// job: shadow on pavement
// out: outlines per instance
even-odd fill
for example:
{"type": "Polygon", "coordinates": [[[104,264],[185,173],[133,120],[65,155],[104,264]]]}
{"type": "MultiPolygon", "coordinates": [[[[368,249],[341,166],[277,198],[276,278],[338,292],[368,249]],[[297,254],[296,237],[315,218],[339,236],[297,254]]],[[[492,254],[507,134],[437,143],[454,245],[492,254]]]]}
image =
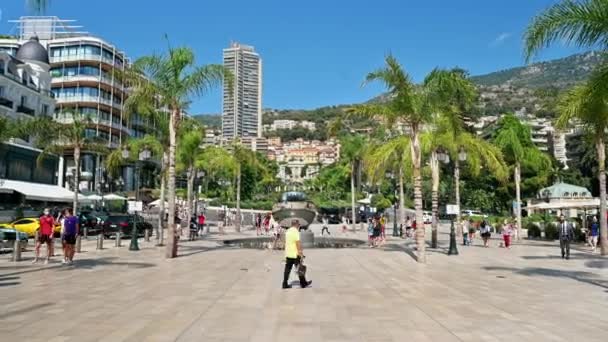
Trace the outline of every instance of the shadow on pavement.
{"type": "MultiPolygon", "coordinates": [[[[21,278],[18,276],[14,276],[0,275],[0,287],[14,286],[20,284],[20,282],[15,280],[19,280],[21,278]]],[[[0,317],[1,319],[1,314],[0,317]]]]}
{"type": "Polygon", "coordinates": [[[533,267],[523,268],[503,267],[487,266],[482,268],[487,271],[509,271],[521,275],[533,277],[536,276],[567,278],[606,289],[608,289],[608,280],[601,279],[597,279],[597,275],[592,272],[559,270],[554,269],[533,267]]]}
{"type": "Polygon", "coordinates": [[[196,246],[180,245],[178,249],[178,258],[185,257],[210,251],[213,251],[227,248],[227,246],[220,245],[212,247],[196,246]],[[186,253],[179,253],[182,251],[186,251],[186,253]]]}
{"type": "Polygon", "coordinates": [[[91,259],[76,259],[73,265],[68,266],[60,264],[58,261],[50,265],[38,266],[40,265],[16,266],[7,267],[4,269],[11,269],[15,270],[14,272],[6,273],[0,275],[0,280],[9,276],[52,270],[60,270],[64,271],[82,269],[90,269],[102,266],[126,266],[134,268],[145,268],[157,266],[153,263],[131,262],[117,262],[112,260],[121,259],[116,257],[103,257],[105,258],[91,259]]]}
{"type": "Polygon", "coordinates": [[[592,260],[585,262],[585,266],[591,268],[597,268],[601,269],[608,268],[608,261],[607,259],[604,259],[600,260],[592,260]]]}
{"type": "Polygon", "coordinates": [[[11,311],[0,314],[0,319],[3,319],[11,316],[16,315],[27,313],[44,307],[55,305],[55,303],[49,302],[45,303],[42,303],[33,305],[20,309],[11,311]]]}

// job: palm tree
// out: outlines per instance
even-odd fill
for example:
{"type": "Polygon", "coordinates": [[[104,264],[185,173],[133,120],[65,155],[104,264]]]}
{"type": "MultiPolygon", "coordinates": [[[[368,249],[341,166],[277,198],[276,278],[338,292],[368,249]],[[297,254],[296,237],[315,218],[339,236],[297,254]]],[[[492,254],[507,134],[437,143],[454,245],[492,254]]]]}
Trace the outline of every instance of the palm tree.
{"type": "MultiPolygon", "coordinates": [[[[368,74],[364,84],[375,81],[384,84],[388,90],[388,99],[386,103],[358,105],[352,108],[349,112],[370,117],[375,117],[383,121],[390,127],[396,127],[400,125],[405,125],[409,135],[414,185],[414,201],[416,213],[416,221],[423,227],[422,187],[421,164],[421,153],[420,136],[422,125],[429,121],[433,110],[433,105],[427,89],[415,86],[410,77],[403,69],[399,63],[391,54],[385,58],[386,66],[368,74]]],[[[425,228],[416,230],[417,256],[417,262],[426,263],[425,244],[425,228]]]]}
{"type": "Polygon", "coordinates": [[[405,218],[405,206],[404,179],[407,175],[411,175],[411,168],[406,167],[409,163],[411,166],[410,146],[410,142],[408,138],[404,136],[396,136],[376,147],[366,154],[364,161],[367,170],[373,181],[384,176],[387,171],[396,171],[399,190],[399,222],[404,224],[405,218]]]}
{"type": "MultiPolygon", "coordinates": [[[[457,205],[460,206],[460,164],[465,158],[469,160],[469,168],[473,175],[478,175],[482,164],[488,168],[494,174],[497,179],[504,181],[507,173],[506,166],[498,149],[466,131],[466,120],[471,119],[469,114],[476,102],[477,94],[475,86],[469,79],[467,72],[461,69],[456,68],[449,70],[435,69],[425,78],[424,85],[428,90],[437,110],[434,117],[434,129],[426,134],[427,138],[426,149],[431,155],[430,164],[432,172],[432,192],[433,224],[432,245],[437,246],[437,219],[438,212],[439,172],[438,149],[444,149],[452,159],[454,164],[455,200],[457,205]]],[[[456,224],[458,235],[462,235],[460,211],[456,215],[456,224]]]]}
{"type": "Polygon", "coordinates": [[[340,152],[341,156],[350,164],[350,174],[351,196],[351,220],[352,230],[356,231],[356,194],[355,179],[357,175],[357,170],[360,163],[363,159],[365,148],[365,139],[359,135],[345,135],[340,140],[341,147],[340,152]]]}
{"type": "Polygon", "coordinates": [[[55,121],[50,117],[46,116],[37,117],[22,124],[21,130],[22,134],[29,135],[36,139],[36,145],[43,149],[38,158],[39,162],[51,154],[56,155],[62,155],[69,151],[73,152],[75,170],[73,177],[73,189],[74,193],[73,204],[73,212],[76,213],[78,208],[78,187],[80,180],[80,160],[82,152],[90,152],[106,154],[108,150],[104,141],[97,137],[91,137],[86,134],[86,129],[93,124],[89,117],[83,117],[76,113],[64,113],[65,119],[62,123],[55,121]]]}
{"type": "Polygon", "coordinates": [[[236,166],[234,169],[236,181],[236,209],[235,230],[240,233],[242,216],[241,215],[241,192],[242,170],[245,165],[249,165],[258,166],[259,163],[254,152],[242,146],[243,145],[237,139],[232,146],[233,150],[232,157],[233,155],[233,161],[227,161],[227,164],[236,166]]]}
{"type": "MultiPolygon", "coordinates": [[[[554,5],[535,18],[529,26],[525,34],[525,55],[528,60],[542,49],[558,41],[584,48],[593,49],[598,47],[604,50],[608,50],[608,1],[598,0],[573,1],[567,0],[554,5]]],[[[562,105],[561,113],[563,118],[572,117],[579,118],[593,134],[598,155],[598,177],[600,184],[600,225],[602,244],[602,255],[608,253],[607,239],[608,225],[606,214],[606,180],[604,160],[600,155],[604,155],[605,148],[602,133],[605,128],[603,106],[599,101],[605,101],[608,88],[608,66],[604,62],[596,71],[586,87],[575,89],[565,97],[577,101],[568,105],[562,105]],[[585,100],[580,96],[586,92],[589,99],[585,100]],[[588,110],[601,110],[592,114],[588,110]]],[[[564,119],[560,119],[561,125],[565,125],[564,119]]]]}
{"type": "Polygon", "coordinates": [[[557,127],[561,128],[565,128],[573,121],[580,123],[584,126],[596,149],[600,190],[600,221],[601,255],[608,255],[608,232],[606,225],[606,184],[605,166],[606,158],[605,152],[606,132],[608,128],[608,92],[598,92],[590,89],[590,84],[593,84],[595,77],[602,76],[597,72],[591,79],[588,84],[581,85],[574,88],[562,97],[558,107],[560,115],[557,121],[557,127]]]}
{"type": "Polygon", "coordinates": [[[177,153],[179,163],[178,164],[178,169],[185,170],[187,175],[187,204],[186,211],[188,219],[189,220],[192,214],[193,208],[193,192],[194,182],[198,170],[196,166],[197,160],[201,158],[201,153],[202,151],[200,147],[203,141],[203,129],[198,127],[192,127],[191,131],[183,129],[182,133],[179,138],[177,153]]]}
{"type": "Polygon", "coordinates": [[[170,121],[169,130],[168,174],[169,232],[166,254],[167,259],[177,257],[177,245],[175,221],[175,199],[176,157],[177,136],[184,112],[192,98],[204,95],[211,89],[221,84],[224,78],[224,67],[219,65],[196,66],[194,54],[190,48],[170,48],[167,54],[147,56],[140,58],[133,63],[132,69],[126,73],[126,78],[133,87],[132,92],[127,100],[127,105],[142,107],[166,108],[169,112],[170,121]]]}
{"type": "Polygon", "coordinates": [[[538,149],[532,142],[530,128],[520,122],[514,115],[510,114],[502,117],[498,124],[499,128],[495,131],[495,135],[493,141],[496,146],[501,149],[504,157],[509,164],[513,165],[513,172],[516,190],[516,199],[517,237],[519,240],[521,231],[521,176],[522,166],[539,170],[549,170],[551,167],[551,161],[549,157],[538,149]]]}

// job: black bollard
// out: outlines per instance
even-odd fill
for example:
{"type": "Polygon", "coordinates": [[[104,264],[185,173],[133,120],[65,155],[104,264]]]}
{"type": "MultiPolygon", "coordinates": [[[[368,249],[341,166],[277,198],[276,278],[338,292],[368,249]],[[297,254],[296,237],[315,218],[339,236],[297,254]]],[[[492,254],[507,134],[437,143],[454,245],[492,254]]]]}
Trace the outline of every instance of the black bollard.
{"type": "Polygon", "coordinates": [[[450,241],[448,255],[456,255],[460,254],[458,252],[456,239],[456,235],[453,218],[451,221],[450,241]]]}

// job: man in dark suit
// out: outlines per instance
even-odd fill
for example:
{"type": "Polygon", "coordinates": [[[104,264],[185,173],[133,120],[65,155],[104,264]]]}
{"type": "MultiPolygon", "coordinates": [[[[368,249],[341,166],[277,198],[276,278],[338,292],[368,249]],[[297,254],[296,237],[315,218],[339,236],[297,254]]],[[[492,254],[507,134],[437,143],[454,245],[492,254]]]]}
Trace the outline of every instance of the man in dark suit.
{"type": "Polygon", "coordinates": [[[560,215],[558,226],[558,231],[560,243],[561,253],[562,259],[569,259],[570,255],[570,243],[574,238],[574,231],[573,227],[571,223],[565,221],[564,215],[560,215]]]}

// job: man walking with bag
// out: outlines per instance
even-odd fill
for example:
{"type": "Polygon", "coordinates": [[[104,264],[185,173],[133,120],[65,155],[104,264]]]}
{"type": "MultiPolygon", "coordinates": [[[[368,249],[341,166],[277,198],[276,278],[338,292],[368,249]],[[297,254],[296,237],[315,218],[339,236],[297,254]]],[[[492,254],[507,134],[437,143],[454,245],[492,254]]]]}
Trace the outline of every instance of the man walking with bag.
{"type": "MultiPolygon", "coordinates": [[[[285,252],[286,262],[284,272],[284,277],[282,285],[283,290],[293,287],[289,284],[289,277],[294,264],[297,268],[301,264],[304,256],[302,246],[300,240],[300,233],[298,228],[299,224],[297,220],[292,220],[290,228],[286,231],[285,238],[285,252]]],[[[305,288],[311,285],[312,281],[307,281],[304,272],[298,272],[301,287],[305,288]]]]}
{"type": "Polygon", "coordinates": [[[574,238],[574,232],[573,227],[571,223],[565,221],[563,213],[560,217],[558,227],[559,236],[561,252],[562,259],[570,259],[570,243],[574,238]]]}

